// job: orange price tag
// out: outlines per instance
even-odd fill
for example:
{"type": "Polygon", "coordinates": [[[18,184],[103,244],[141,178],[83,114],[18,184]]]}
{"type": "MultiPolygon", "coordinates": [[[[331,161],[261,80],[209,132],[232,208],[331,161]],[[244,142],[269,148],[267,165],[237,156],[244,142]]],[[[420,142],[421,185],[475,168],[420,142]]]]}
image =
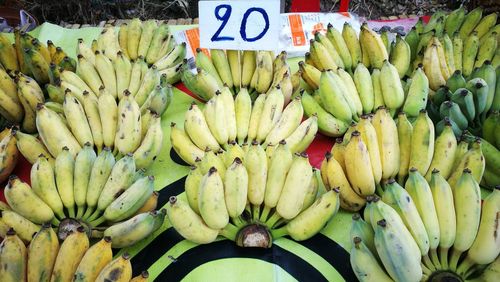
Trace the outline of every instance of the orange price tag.
{"type": "MultiPolygon", "coordinates": [[[[196,49],[199,48],[200,44],[200,36],[198,27],[193,29],[190,29],[185,31],[186,37],[190,47],[193,55],[196,56],[196,49]]],[[[202,50],[207,56],[211,56],[206,48],[202,48],[202,50]]]]}
{"type": "Polygon", "coordinates": [[[301,16],[297,14],[293,14],[288,16],[291,30],[292,41],[294,46],[303,46],[307,44],[305,34],[303,28],[301,16]]]}

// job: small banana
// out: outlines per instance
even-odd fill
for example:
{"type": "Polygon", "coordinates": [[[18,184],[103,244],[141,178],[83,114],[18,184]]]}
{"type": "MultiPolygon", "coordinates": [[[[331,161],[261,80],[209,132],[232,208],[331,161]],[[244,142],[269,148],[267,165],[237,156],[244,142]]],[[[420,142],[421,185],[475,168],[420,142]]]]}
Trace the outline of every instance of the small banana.
{"type": "Polygon", "coordinates": [[[318,130],[318,119],[317,115],[313,115],[302,122],[285,140],[293,153],[305,151],[313,141],[315,137],[318,130]]]}
{"type": "Polygon", "coordinates": [[[164,213],[157,211],[152,211],[150,212],[142,213],[135,216],[125,221],[116,224],[112,226],[104,231],[104,235],[111,239],[112,239],[112,244],[108,244],[114,248],[121,248],[125,247],[130,246],[144,239],[156,230],[155,222],[159,216],[162,220],[164,217],[164,213]]]}
{"type": "Polygon", "coordinates": [[[412,136],[411,145],[410,161],[409,166],[410,168],[414,167],[420,172],[425,175],[427,172],[430,166],[434,152],[434,138],[435,140],[434,126],[432,122],[428,116],[426,110],[421,110],[415,122],[413,132],[417,132],[419,133],[412,136]]]}
{"type": "Polygon", "coordinates": [[[160,79],[160,75],[158,71],[157,67],[153,66],[147,70],[142,79],[142,81],[138,90],[133,97],[134,97],[139,106],[142,106],[145,102],[150,94],[155,88],[159,83],[160,79]]]}
{"type": "Polygon", "coordinates": [[[127,29],[127,44],[126,48],[130,59],[134,60],[137,59],[138,55],[138,50],[140,39],[142,32],[142,23],[140,19],[136,18],[134,18],[129,22],[126,31],[127,29]]]}
{"type": "Polygon", "coordinates": [[[454,160],[456,150],[457,146],[457,142],[450,123],[445,118],[445,128],[438,137],[435,141],[433,158],[430,165],[425,177],[427,181],[431,181],[432,171],[435,169],[439,170],[443,178],[447,179],[452,172],[452,168],[454,160]]]}
{"type": "Polygon", "coordinates": [[[400,164],[398,172],[398,183],[402,185],[405,183],[406,177],[408,173],[411,151],[411,142],[413,134],[413,126],[407,118],[405,112],[399,112],[397,122],[398,138],[400,150],[400,164]]]}
{"type": "Polygon", "coordinates": [[[352,64],[352,68],[355,68],[360,63],[363,61],[361,48],[356,31],[354,29],[348,22],[345,22],[343,26],[342,32],[342,36],[346,45],[347,45],[349,51],[351,56],[352,64]]]}
{"type": "MultiPolygon", "coordinates": [[[[383,65],[384,60],[388,60],[389,59],[387,51],[383,42],[381,38],[378,34],[368,27],[368,26],[365,22],[361,27],[360,37],[360,41],[363,50],[366,50],[366,53],[370,62],[370,65],[375,68],[381,69],[383,65]]],[[[364,54],[363,55],[363,61],[364,59],[364,54]]]]}
{"type": "Polygon", "coordinates": [[[217,49],[211,49],[211,59],[216,70],[223,83],[224,84],[226,84],[230,89],[234,86],[231,70],[228,59],[224,51],[225,50],[217,49]]]}
{"type": "Polygon", "coordinates": [[[204,151],[199,148],[194,144],[186,133],[181,129],[177,128],[175,123],[171,123],[171,128],[170,137],[173,148],[182,159],[186,162],[192,165],[195,163],[196,158],[202,159],[204,155],[204,151]]]}
{"type": "Polygon", "coordinates": [[[372,81],[369,70],[362,64],[360,62],[355,69],[353,78],[363,107],[363,113],[371,113],[374,108],[374,93],[372,81]]]}
{"type": "Polygon", "coordinates": [[[1,219],[2,223],[8,227],[17,230],[17,234],[21,240],[27,244],[32,240],[34,234],[40,230],[41,226],[35,224],[30,220],[26,218],[11,210],[0,210],[1,219]]]}
{"type": "MultiPolygon", "coordinates": [[[[95,61],[95,67],[103,83],[107,90],[112,96],[116,98],[118,94],[117,93],[117,81],[116,76],[115,69],[111,60],[103,54],[98,51],[94,53],[96,58],[95,61]]],[[[116,52],[115,55],[116,57],[116,52]]]]}
{"type": "Polygon", "coordinates": [[[51,281],[71,281],[78,266],[82,258],[89,247],[89,240],[82,225],[76,231],[69,234],[60,246],[60,248],[56,258],[51,278],[51,281]]]}
{"type": "Polygon", "coordinates": [[[281,117],[269,133],[266,138],[264,144],[276,144],[282,140],[290,136],[298,127],[302,119],[303,113],[303,109],[301,99],[298,95],[294,100],[289,103],[283,111],[281,117]]]}
{"type": "Polygon", "coordinates": [[[86,197],[91,174],[91,171],[97,156],[92,147],[88,142],[83,148],[77,155],[75,159],[74,167],[73,190],[75,203],[77,207],[77,212],[76,217],[80,218],[84,215],[86,203],[86,197]]]}
{"type": "Polygon", "coordinates": [[[163,132],[161,126],[161,119],[159,115],[155,115],[150,122],[148,130],[140,145],[134,153],[134,158],[138,169],[145,168],[149,167],[153,162],[159,154],[162,148],[163,138],[163,132]]]}
{"type": "Polygon", "coordinates": [[[50,224],[44,224],[41,230],[34,235],[27,252],[27,281],[31,282],[38,281],[50,281],[50,278],[53,268],[59,249],[59,242],[56,234],[50,224]]]}
{"type": "Polygon", "coordinates": [[[251,98],[246,88],[240,88],[240,89],[234,101],[234,104],[236,116],[237,140],[239,144],[242,144],[248,135],[250,122],[252,113],[252,105],[251,98]]]}
{"type": "Polygon", "coordinates": [[[66,93],[63,105],[64,112],[69,128],[73,134],[80,144],[82,146],[87,143],[89,143],[93,146],[94,144],[91,129],[86,116],[85,111],[80,101],[74,96],[70,92],[66,93]]]}
{"type": "Polygon", "coordinates": [[[398,135],[398,130],[395,121],[390,116],[388,110],[381,106],[376,112],[372,120],[372,123],[375,128],[382,167],[382,179],[385,180],[395,177],[398,173],[400,158],[400,151],[398,135]]]}
{"type": "Polygon", "coordinates": [[[122,282],[130,281],[132,278],[132,266],[130,260],[130,256],[125,252],[120,256],[109,263],[103,268],[95,280],[99,282],[111,281],[122,282]]]}
{"type": "Polygon", "coordinates": [[[353,66],[352,58],[346,42],[343,37],[343,36],[333,25],[329,24],[327,27],[327,31],[326,35],[327,37],[335,48],[341,59],[343,64],[343,68],[347,69],[348,70],[352,68],[353,66]]]}
{"type": "Polygon", "coordinates": [[[419,64],[419,66],[413,73],[407,96],[404,103],[403,110],[409,117],[417,117],[420,110],[426,108],[429,91],[429,81],[426,75],[423,70],[423,66],[419,64]]]}
{"type": "Polygon", "coordinates": [[[230,88],[225,84],[221,91],[221,94],[215,99],[220,99],[220,103],[224,104],[224,110],[225,124],[227,129],[228,139],[229,141],[236,140],[237,136],[237,127],[236,120],[235,103],[230,88]]]}
{"type": "Polygon", "coordinates": [[[215,138],[219,144],[223,144],[227,143],[229,137],[228,132],[226,121],[226,110],[224,102],[221,98],[221,91],[216,91],[215,96],[206,103],[204,111],[204,116],[210,130],[215,138]]]}
{"type": "Polygon", "coordinates": [[[207,226],[213,229],[222,229],[229,223],[229,217],[224,198],[224,185],[221,177],[215,167],[211,167],[206,175],[204,175],[199,185],[198,205],[200,214],[207,226]]]}
{"type": "Polygon", "coordinates": [[[26,281],[26,269],[27,251],[25,246],[21,239],[17,236],[15,231],[12,228],[7,231],[7,233],[0,245],[0,277],[2,277],[2,281],[11,282],[26,281]]]}
{"type": "Polygon", "coordinates": [[[244,163],[248,173],[248,199],[251,204],[256,205],[260,205],[264,201],[266,185],[267,175],[268,173],[266,155],[264,150],[258,142],[254,140],[248,150],[245,156],[245,163],[244,163]]]}
{"type": "Polygon", "coordinates": [[[251,142],[256,139],[259,126],[264,106],[266,99],[266,95],[264,94],[260,94],[255,100],[255,101],[251,109],[251,113],[248,127],[248,131],[247,142],[251,142]]]}
{"type": "Polygon", "coordinates": [[[360,237],[353,237],[353,244],[351,249],[350,262],[354,272],[359,281],[367,282],[370,281],[393,281],[386,273],[379,263],[376,257],[360,237]]]}
{"type": "Polygon", "coordinates": [[[140,109],[138,104],[128,91],[125,91],[123,98],[120,101],[118,105],[118,121],[116,127],[116,133],[114,143],[117,149],[122,155],[126,155],[127,153],[135,151],[139,147],[141,140],[141,118],[140,109]]]}
{"type": "MultiPolygon", "coordinates": [[[[245,208],[247,200],[248,182],[248,175],[246,169],[243,164],[240,158],[236,157],[233,162],[228,168],[225,174],[224,183],[224,194],[225,202],[227,210],[229,217],[233,218],[237,217],[242,214],[245,208]]],[[[268,189],[266,187],[266,194],[268,189]]]]}
{"type": "Polygon", "coordinates": [[[89,281],[95,281],[98,275],[105,266],[112,261],[111,237],[106,236],[98,242],[92,246],[86,251],[78,265],[74,275],[74,281],[80,281],[78,282],[89,281]]]}
{"type": "Polygon", "coordinates": [[[311,117],[317,114],[317,123],[319,131],[323,134],[329,136],[334,137],[338,137],[343,135],[346,131],[348,129],[349,123],[336,118],[321,107],[321,105],[310,95],[304,92],[303,91],[302,95],[302,103],[306,116],[311,117]]]}
{"type": "Polygon", "coordinates": [[[159,58],[160,53],[160,49],[163,43],[169,39],[170,39],[169,28],[169,26],[165,23],[159,25],[157,29],[155,31],[151,40],[151,43],[147,51],[147,55],[145,55],[146,62],[149,64],[154,64],[159,58]]]}
{"type": "Polygon", "coordinates": [[[68,211],[71,218],[75,218],[75,212],[74,208],[75,204],[74,197],[74,171],[75,161],[68,148],[64,147],[60,154],[56,158],[54,166],[54,173],[57,189],[62,202],[64,206],[68,211]]]}
{"type": "Polygon", "coordinates": [[[62,219],[66,217],[63,210],[63,204],[57,190],[55,178],[54,168],[44,156],[40,156],[31,169],[31,174],[30,176],[32,189],[36,195],[40,197],[53,211],[58,218],[62,219]]]}

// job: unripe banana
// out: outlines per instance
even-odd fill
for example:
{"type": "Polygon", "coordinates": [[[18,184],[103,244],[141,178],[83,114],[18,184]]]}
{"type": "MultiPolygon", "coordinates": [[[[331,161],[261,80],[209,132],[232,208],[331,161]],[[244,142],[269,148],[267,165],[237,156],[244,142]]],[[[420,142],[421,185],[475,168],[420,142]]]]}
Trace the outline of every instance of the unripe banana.
{"type": "Polygon", "coordinates": [[[405,112],[400,112],[398,115],[397,125],[399,146],[400,150],[400,163],[398,173],[398,183],[402,185],[405,183],[406,177],[408,173],[411,151],[411,142],[413,134],[413,126],[407,118],[405,112]]]}
{"type": "Polygon", "coordinates": [[[423,174],[427,172],[431,163],[434,152],[434,126],[432,122],[428,116],[426,110],[421,110],[418,116],[414,125],[414,132],[418,132],[420,134],[413,134],[411,142],[411,150],[409,167],[412,168],[413,167],[423,174]]]}
{"type": "Polygon", "coordinates": [[[218,49],[211,49],[211,58],[214,65],[223,83],[227,85],[227,87],[232,88],[234,84],[233,81],[232,75],[229,63],[225,53],[224,50],[218,49]]]}
{"type": "Polygon", "coordinates": [[[358,236],[364,243],[368,248],[371,252],[376,254],[376,249],[374,243],[374,231],[369,223],[362,219],[360,213],[354,213],[352,216],[352,223],[349,235],[351,240],[358,236]]]}
{"type": "Polygon", "coordinates": [[[102,270],[97,277],[95,281],[102,282],[110,281],[117,282],[125,282],[129,281],[132,277],[132,266],[130,260],[130,256],[125,252],[119,257],[115,259],[105,266],[102,270]]]}
{"type": "Polygon", "coordinates": [[[148,64],[154,64],[159,58],[161,45],[170,38],[169,30],[169,26],[165,23],[161,23],[158,27],[154,32],[151,42],[147,51],[147,55],[144,56],[148,64]]]}
{"type": "Polygon", "coordinates": [[[392,279],[386,274],[384,269],[380,265],[377,259],[370,249],[366,245],[363,240],[359,237],[353,237],[353,243],[350,254],[350,262],[354,272],[359,281],[367,282],[372,281],[392,281],[392,279]]]}
{"type": "Polygon", "coordinates": [[[394,65],[398,73],[401,80],[407,72],[410,66],[411,52],[409,44],[399,35],[397,35],[394,48],[390,53],[390,63],[394,65]]]}
{"type": "Polygon", "coordinates": [[[164,214],[162,212],[154,211],[142,213],[135,216],[125,221],[116,224],[105,230],[104,235],[112,239],[112,244],[109,244],[110,247],[117,248],[123,248],[134,244],[144,239],[157,229],[155,223],[158,217],[164,218],[164,214]]]}
{"type": "Polygon", "coordinates": [[[13,211],[35,223],[40,224],[51,222],[54,217],[54,214],[50,207],[37,196],[28,184],[23,182],[15,175],[10,175],[8,183],[4,191],[7,202],[13,211]]]}
{"type": "Polygon", "coordinates": [[[216,80],[219,87],[223,87],[223,83],[215,67],[213,62],[201,48],[197,48],[195,58],[196,66],[204,70],[212,76],[216,80]]]}
{"type": "Polygon", "coordinates": [[[96,154],[93,149],[88,142],[78,154],[75,159],[74,168],[74,179],[73,183],[74,195],[75,203],[77,207],[77,218],[81,218],[85,212],[86,198],[88,186],[90,180],[91,172],[93,166],[96,158],[96,154]]]}
{"type": "Polygon", "coordinates": [[[15,231],[11,228],[7,232],[6,236],[0,245],[0,277],[2,277],[2,281],[11,282],[26,281],[26,257],[27,253],[26,248],[24,244],[21,239],[17,236],[15,231]]]}
{"type": "Polygon", "coordinates": [[[401,84],[401,81],[398,75],[398,71],[395,66],[388,62],[390,61],[385,61],[382,66],[381,70],[380,81],[382,93],[385,105],[390,109],[397,109],[404,104],[404,91],[401,84]]]}
{"type": "Polygon", "coordinates": [[[50,278],[53,268],[59,249],[59,243],[57,235],[52,228],[50,224],[44,224],[41,230],[34,235],[29,247],[27,254],[27,281],[31,282],[40,281],[50,281],[50,278]]]}
{"type": "Polygon", "coordinates": [[[348,98],[343,95],[347,91],[344,86],[345,85],[339,83],[340,79],[338,76],[331,71],[325,71],[327,72],[322,72],[320,81],[319,94],[324,105],[327,111],[333,115],[334,117],[342,120],[348,122],[352,120],[354,114],[347,100],[348,98]]]}
{"type": "Polygon", "coordinates": [[[361,63],[357,65],[357,66],[354,72],[354,80],[363,108],[363,113],[371,113],[374,108],[374,91],[372,81],[369,70],[361,63]]]}
{"type": "Polygon", "coordinates": [[[160,79],[160,75],[157,68],[154,65],[150,68],[149,68],[143,76],[142,81],[138,90],[133,97],[134,97],[139,106],[142,106],[146,101],[151,92],[152,92],[159,83],[160,79]]]}
{"type": "Polygon", "coordinates": [[[361,61],[362,63],[362,53],[360,43],[356,32],[352,26],[347,22],[345,22],[343,26],[342,32],[342,36],[346,45],[351,56],[352,66],[353,70],[361,61]]]}
{"type": "Polygon", "coordinates": [[[63,210],[63,204],[57,190],[54,171],[53,166],[49,162],[44,156],[40,156],[35,164],[34,163],[31,169],[31,176],[30,176],[32,188],[36,195],[40,197],[53,211],[57,216],[61,219],[66,217],[63,210]]]}
{"type": "Polygon", "coordinates": [[[337,118],[330,114],[320,106],[316,100],[311,96],[303,91],[302,96],[302,103],[306,116],[312,117],[315,113],[317,116],[317,122],[320,132],[327,136],[336,137],[342,136],[346,131],[349,125],[348,123],[337,118]]]}
{"type": "Polygon", "coordinates": [[[51,278],[51,281],[71,281],[76,270],[82,258],[89,247],[89,240],[87,236],[83,227],[81,225],[78,230],[69,234],[60,246],[54,266],[51,278]]]}
{"type": "Polygon", "coordinates": [[[406,99],[404,103],[403,110],[409,117],[416,117],[419,115],[419,111],[426,107],[429,93],[429,81],[426,75],[423,70],[423,66],[419,64],[419,66],[414,72],[411,81],[406,99]]]}
{"type": "Polygon", "coordinates": [[[475,60],[479,49],[479,39],[477,35],[477,32],[473,32],[472,34],[466,37],[467,38],[461,37],[464,42],[462,62],[462,71],[464,75],[465,76],[469,76],[472,72],[474,65],[475,60]]]}
{"type": "Polygon", "coordinates": [[[348,70],[352,68],[354,64],[351,56],[350,51],[345,40],[344,40],[343,36],[333,25],[329,24],[327,27],[327,33],[326,35],[327,37],[335,48],[341,59],[343,64],[343,68],[348,69],[348,70]]]}
{"type": "Polygon", "coordinates": [[[428,182],[430,182],[433,170],[436,169],[441,172],[442,178],[443,176],[446,180],[452,172],[452,168],[454,160],[456,150],[457,146],[457,142],[450,123],[446,123],[446,118],[445,120],[445,128],[435,141],[433,158],[430,165],[425,177],[428,182]]]}
{"type": "Polygon", "coordinates": [[[218,230],[214,230],[207,226],[201,217],[192,210],[186,201],[173,196],[169,198],[169,202],[166,207],[168,217],[170,222],[179,234],[190,241],[200,244],[206,244],[214,241],[218,235],[218,230]]]}

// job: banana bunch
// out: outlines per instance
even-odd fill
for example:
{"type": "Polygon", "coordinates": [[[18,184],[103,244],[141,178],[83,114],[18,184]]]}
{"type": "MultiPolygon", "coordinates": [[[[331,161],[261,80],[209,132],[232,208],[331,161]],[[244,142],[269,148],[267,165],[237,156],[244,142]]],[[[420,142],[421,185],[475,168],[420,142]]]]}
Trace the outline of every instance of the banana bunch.
{"type": "Polygon", "coordinates": [[[109,236],[114,240],[113,247],[120,248],[131,245],[148,236],[162,225],[165,215],[165,211],[155,211],[158,197],[158,193],[153,192],[154,177],[144,175],[145,169],[138,169],[133,154],[128,154],[117,161],[108,147],[104,148],[98,155],[94,152],[90,144],[86,144],[80,152],[74,157],[68,148],[64,147],[59,155],[54,159],[49,159],[41,154],[32,166],[30,175],[31,187],[12,174],[5,189],[5,196],[8,205],[2,213],[2,220],[5,225],[16,229],[22,239],[29,242],[31,231],[38,229],[41,224],[50,223],[59,227],[60,232],[68,223],[68,219],[77,220],[79,224],[87,226],[92,229],[105,230],[95,236],[109,236]]]}
{"type": "Polygon", "coordinates": [[[466,78],[471,75],[475,68],[480,68],[487,60],[492,62],[495,69],[500,63],[500,54],[497,47],[499,38],[500,26],[497,22],[497,12],[483,16],[483,9],[479,7],[467,13],[463,6],[446,15],[443,11],[435,12],[426,25],[420,20],[405,37],[410,48],[411,58],[414,67],[423,62],[432,89],[436,91],[441,86],[445,85],[448,78],[453,74],[455,70],[460,70],[466,78]]]}
{"type": "Polygon", "coordinates": [[[104,29],[102,33],[102,39],[97,41],[97,45],[99,49],[104,50],[111,48],[112,53],[110,59],[114,62],[118,50],[121,50],[124,57],[132,61],[142,61],[149,65],[155,65],[160,74],[166,74],[170,84],[173,84],[180,80],[180,67],[186,54],[186,43],[177,44],[166,23],[163,22],[158,24],[155,20],[140,21],[137,17],[127,23],[123,23],[120,27],[117,39],[114,30],[110,29],[104,29]],[[111,43],[109,47],[107,42],[111,43]]]}
{"type": "MultiPolygon", "coordinates": [[[[38,232],[34,233],[32,242],[26,247],[14,229],[9,229],[0,245],[0,264],[2,268],[0,272],[3,281],[9,282],[40,281],[121,281],[125,282],[132,281],[132,267],[129,254],[125,253],[113,260],[112,241],[111,237],[105,237],[91,246],[83,226],[72,232],[61,244],[51,224],[44,224],[38,232]]],[[[135,279],[146,278],[138,281],[147,281],[148,273],[144,272],[135,279]]]]}
{"type": "Polygon", "coordinates": [[[14,29],[14,44],[7,38],[5,34],[0,34],[0,62],[4,71],[20,71],[26,75],[32,76],[39,83],[43,85],[50,82],[49,65],[54,64],[61,68],[74,71],[76,66],[75,60],[67,56],[63,49],[54,45],[52,41],[48,40],[46,45],[27,33],[19,29],[14,29]]]}
{"type": "Polygon", "coordinates": [[[2,183],[6,180],[17,164],[19,152],[16,145],[16,140],[15,135],[18,129],[15,126],[10,128],[6,128],[0,132],[0,183],[2,183]]]}
{"type": "Polygon", "coordinates": [[[270,247],[274,239],[287,235],[298,241],[307,239],[317,234],[337,211],[339,206],[338,189],[332,189],[317,196],[319,188],[317,174],[310,164],[306,153],[292,153],[288,143],[283,140],[273,148],[269,146],[265,149],[256,140],[240,151],[228,151],[224,153],[209,151],[192,166],[185,182],[185,195],[170,198],[166,208],[169,221],[177,231],[186,239],[199,244],[205,244],[213,242],[219,234],[243,247],[270,247]]]}
{"type": "Polygon", "coordinates": [[[350,261],[355,274],[360,281],[430,281],[434,279],[465,281],[470,278],[477,278],[473,281],[495,281],[493,269],[500,252],[500,240],[496,235],[500,230],[500,226],[495,222],[500,210],[500,185],[485,199],[482,205],[479,185],[470,169],[466,168],[459,172],[460,176],[454,185],[446,181],[438,169],[433,169],[430,181],[426,180],[417,170],[411,172],[404,188],[392,179],[384,185],[385,190],[381,197],[371,196],[367,198],[368,203],[364,211],[364,221],[359,214],[354,216],[350,235],[352,242],[350,261]]]}
{"type": "Polygon", "coordinates": [[[500,79],[500,68],[495,69],[488,60],[481,67],[474,69],[473,73],[466,78],[459,69],[450,76],[445,85],[440,86],[429,98],[430,102],[427,107],[432,118],[439,129],[443,119],[447,116],[452,123],[455,133],[458,137],[465,130],[469,131],[478,136],[482,135],[486,136],[490,142],[496,143],[495,132],[496,118],[497,114],[500,109],[500,92],[497,90],[500,79]]]}
{"type": "Polygon", "coordinates": [[[276,147],[281,140],[285,140],[292,153],[304,151],[313,140],[318,129],[319,119],[317,115],[312,115],[307,119],[302,121],[305,108],[300,96],[296,97],[285,106],[285,97],[282,90],[279,86],[274,87],[268,94],[260,94],[253,104],[247,88],[241,88],[234,99],[229,87],[225,86],[217,90],[214,97],[208,100],[202,109],[193,102],[185,114],[184,129],[179,128],[172,122],[170,136],[173,148],[182,159],[190,165],[194,165],[197,159],[202,159],[207,151],[217,152],[222,150],[229,154],[236,152],[242,152],[254,141],[263,146],[263,148],[276,147]]]}
{"type": "Polygon", "coordinates": [[[418,116],[412,124],[404,112],[399,112],[397,120],[393,120],[387,109],[380,107],[373,116],[363,114],[359,123],[353,123],[342,138],[337,138],[335,143],[330,152],[327,152],[320,168],[323,183],[327,187],[338,187],[340,191],[340,206],[347,211],[356,212],[365,206],[367,197],[375,194],[382,195],[384,191],[384,183],[394,178],[403,186],[408,176],[413,171],[418,171],[430,182],[432,171],[436,169],[440,171],[443,178],[453,184],[457,182],[463,169],[467,167],[471,170],[478,184],[486,173],[486,164],[489,163],[490,175],[497,175],[500,170],[498,150],[483,140],[463,135],[459,143],[456,138],[450,120],[446,117],[439,134],[435,136],[436,130],[432,121],[425,110],[421,110],[418,116]]]}
{"type": "Polygon", "coordinates": [[[292,97],[299,87],[298,75],[293,75],[287,62],[287,55],[285,51],[282,52],[275,57],[273,52],[263,51],[249,51],[227,50],[216,49],[210,50],[210,56],[201,49],[196,49],[195,61],[197,69],[194,75],[188,67],[187,61],[184,63],[181,75],[181,79],[188,89],[201,99],[207,101],[214,97],[217,91],[221,91],[225,87],[229,88],[230,92],[234,94],[238,93],[241,89],[245,88],[254,99],[260,94],[270,93],[275,88],[279,86],[285,98],[285,104],[288,104],[292,97]]]}

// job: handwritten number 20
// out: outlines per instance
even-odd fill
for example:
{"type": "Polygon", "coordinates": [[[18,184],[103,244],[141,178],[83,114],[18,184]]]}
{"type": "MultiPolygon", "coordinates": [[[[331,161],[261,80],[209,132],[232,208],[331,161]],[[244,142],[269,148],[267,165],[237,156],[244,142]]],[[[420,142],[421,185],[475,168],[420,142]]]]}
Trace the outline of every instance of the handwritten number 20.
{"type": "MultiPolygon", "coordinates": [[[[252,42],[256,41],[260,39],[265,35],[269,28],[269,19],[268,15],[265,10],[261,8],[256,8],[254,7],[247,9],[243,16],[242,22],[240,26],[240,32],[241,38],[245,41],[252,42]],[[259,34],[254,37],[248,38],[246,33],[246,29],[248,18],[253,12],[257,12],[261,14],[265,22],[265,25],[263,29],[259,34]]],[[[234,41],[234,37],[226,36],[220,36],[220,34],[226,25],[228,21],[231,14],[232,9],[231,5],[224,4],[218,5],[215,9],[215,17],[220,21],[222,21],[221,25],[211,38],[212,41],[234,41]],[[223,15],[220,15],[221,9],[225,10],[223,15]]]]}

